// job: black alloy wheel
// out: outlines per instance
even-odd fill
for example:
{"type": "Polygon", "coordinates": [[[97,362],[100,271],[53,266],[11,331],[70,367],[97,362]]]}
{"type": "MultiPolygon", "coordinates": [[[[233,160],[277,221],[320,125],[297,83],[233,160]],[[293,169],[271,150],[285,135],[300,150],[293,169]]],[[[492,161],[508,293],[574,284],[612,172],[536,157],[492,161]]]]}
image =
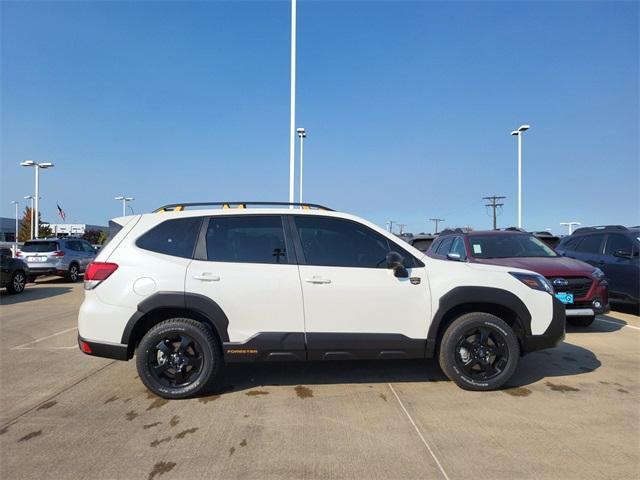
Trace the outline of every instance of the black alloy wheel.
{"type": "Polygon", "coordinates": [[[484,381],[490,380],[497,377],[504,371],[509,359],[509,353],[505,338],[498,330],[488,326],[484,326],[476,327],[474,326],[462,334],[456,346],[456,363],[465,373],[475,380],[484,381]]]}
{"type": "Polygon", "coordinates": [[[151,374],[157,382],[167,387],[174,388],[183,387],[190,384],[198,375],[202,369],[203,361],[202,350],[199,344],[188,335],[175,333],[167,335],[156,344],[155,348],[148,350],[148,362],[151,374]]]}

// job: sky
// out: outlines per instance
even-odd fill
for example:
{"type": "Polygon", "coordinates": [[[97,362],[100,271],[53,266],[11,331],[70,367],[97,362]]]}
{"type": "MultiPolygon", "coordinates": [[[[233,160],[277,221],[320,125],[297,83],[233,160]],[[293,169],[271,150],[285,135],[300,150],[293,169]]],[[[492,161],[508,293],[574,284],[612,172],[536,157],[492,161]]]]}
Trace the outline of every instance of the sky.
{"type": "MultiPolygon", "coordinates": [[[[523,221],[525,229],[564,232],[559,222],[579,220],[583,224],[640,224],[638,2],[556,2],[298,1],[297,126],[305,127],[304,200],[359,215],[383,226],[388,219],[406,224],[406,232],[433,232],[429,218],[445,218],[444,227],[491,228],[491,217],[481,197],[500,194],[507,197],[497,223],[503,227],[517,224],[517,140],[509,133],[523,123],[532,125],[524,137],[523,221]]],[[[14,217],[12,201],[33,193],[34,171],[17,165],[25,159],[54,162],[56,167],[41,173],[42,220],[56,222],[56,201],[67,212],[67,221],[103,225],[121,213],[121,204],[112,197],[124,194],[135,197],[134,212],[148,212],[164,204],[186,201],[287,200],[289,180],[289,93],[290,5],[288,1],[114,2],[4,2],[0,2],[1,22],[1,216],[14,217]]]]}

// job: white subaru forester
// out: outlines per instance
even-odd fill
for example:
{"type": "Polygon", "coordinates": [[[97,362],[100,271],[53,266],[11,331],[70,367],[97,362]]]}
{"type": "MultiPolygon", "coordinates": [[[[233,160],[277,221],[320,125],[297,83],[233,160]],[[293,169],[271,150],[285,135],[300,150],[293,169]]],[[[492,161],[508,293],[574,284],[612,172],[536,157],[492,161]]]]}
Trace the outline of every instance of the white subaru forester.
{"type": "Polygon", "coordinates": [[[85,273],[85,298],[79,313],[79,348],[86,354],[124,360],[136,357],[139,376],[148,389],[164,398],[182,398],[203,393],[226,362],[428,358],[437,356],[443,372],[460,387],[471,390],[488,390],[500,387],[512,376],[522,353],[554,346],[564,338],[564,309],[546,278],[529,271],[467,262],[455,253],[445,260],[430,258],[385,230],[357,217],[315,205],[246,202],[167,205],[153,213],[117,218],[110,222],[111,238],[85,273]]]}

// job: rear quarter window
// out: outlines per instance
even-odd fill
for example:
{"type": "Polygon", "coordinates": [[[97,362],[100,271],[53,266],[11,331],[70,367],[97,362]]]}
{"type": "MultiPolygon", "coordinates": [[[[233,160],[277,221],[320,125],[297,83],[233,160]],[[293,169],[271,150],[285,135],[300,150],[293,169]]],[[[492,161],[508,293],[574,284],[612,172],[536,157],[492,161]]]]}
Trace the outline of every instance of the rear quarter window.
{"type": "Polygon", "coordinates": [[[158,253],[184,258],[193,258],[194,249],[202,221],[201,217],[184,218],[167,220],[157,225],[138,238],[136,245],[140,248],[158,253]]]}

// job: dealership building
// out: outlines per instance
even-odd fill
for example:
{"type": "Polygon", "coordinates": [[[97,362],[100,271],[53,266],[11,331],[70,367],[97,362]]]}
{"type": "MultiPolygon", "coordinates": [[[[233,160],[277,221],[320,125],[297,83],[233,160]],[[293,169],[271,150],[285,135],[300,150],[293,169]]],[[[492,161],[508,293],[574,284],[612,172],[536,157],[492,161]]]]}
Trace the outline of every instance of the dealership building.
{"type": "MultiPolygon", "coordinates": [[[[81,236],[90,230],[96,230],[107,231],[107,227],[87,224],[62,224],[44,223],[41,225],[46,225],[50,227],[53,233],[53,236],[59,237],[74,236],[81,236]]],[[[15,218],[0,217],[0,241],[5,242],[15,242],[15,218]]]]}

